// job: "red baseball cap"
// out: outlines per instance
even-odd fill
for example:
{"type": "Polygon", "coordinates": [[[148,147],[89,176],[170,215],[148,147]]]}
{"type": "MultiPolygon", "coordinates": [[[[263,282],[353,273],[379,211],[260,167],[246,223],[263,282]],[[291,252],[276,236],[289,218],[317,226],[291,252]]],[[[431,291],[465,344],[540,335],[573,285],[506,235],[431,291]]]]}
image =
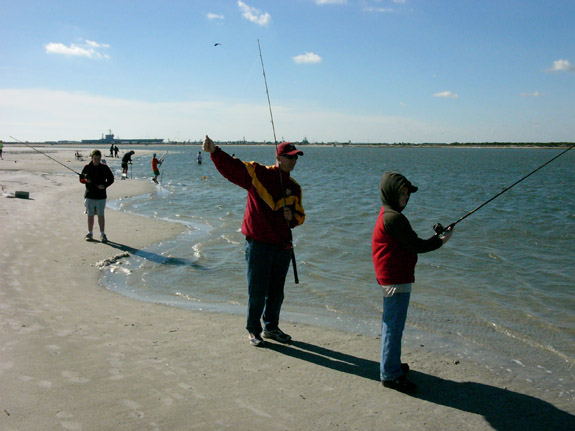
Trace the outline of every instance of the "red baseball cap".
{"type": "Polygon", "coordinates": [[[289,142],[282,142],[277,146],[276,153],[277,156],[282,155],[303,155],[304,153],[296,148],[294,144],[289,142]]]}

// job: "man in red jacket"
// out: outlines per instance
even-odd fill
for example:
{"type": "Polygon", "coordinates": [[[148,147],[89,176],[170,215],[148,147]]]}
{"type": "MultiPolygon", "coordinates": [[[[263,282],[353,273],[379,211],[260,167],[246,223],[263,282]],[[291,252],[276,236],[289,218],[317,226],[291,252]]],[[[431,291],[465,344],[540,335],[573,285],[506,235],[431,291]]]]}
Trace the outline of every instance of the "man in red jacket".
{"type": "Polygon", "coordinates": [[[384,302],[382,324],[380,376],[383,386],[407,393],[416,392],[416,385],[405,378],[410,366],[401,363],[401,341],[406,319],[414,273],[418,253],[424,253],[438,249],[450,239],[453,233],[450,228],[441,235],[436,235],[426,240],[420,239],[413,230],[408,220],[402,213],[407,204],[411,194],[419,189],[400,173],[386,172],[380,182],[380,196],[383,204],[376,223],[372,239],[372,255],[377,279],[383,290],[384,302]]]}
{"type": "Polygon", "coordinates": [[[284,285],[292,254],[292,229],[305,221],[305,214],[302,204],[302,190],[298,183],[290,177],[290,173],[295,167],[298,156],[304,155],[291,143],[285,142],[278,145],[276,152],[276,166],[265,166],[255,162],[244,162],[227,154],[207,136],[203,144],[203,150],[209,153],[212,161],[220,173],[231,182],[247,190],[247,202],[241,229],[246,238],[246,256],[249,298],[246,329],[248,330],[250,343],[257,347],[263,347],[261,318],[263,318],[263,337],[285,343],[290,341],[291,337],[279,328],[279,316],[284,297],[284,285]]]}

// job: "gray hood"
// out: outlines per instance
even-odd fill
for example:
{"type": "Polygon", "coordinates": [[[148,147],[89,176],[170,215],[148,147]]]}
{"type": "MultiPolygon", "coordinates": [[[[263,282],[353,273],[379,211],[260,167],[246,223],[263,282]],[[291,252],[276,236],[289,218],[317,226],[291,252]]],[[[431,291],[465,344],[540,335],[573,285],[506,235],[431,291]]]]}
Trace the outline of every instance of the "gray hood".
{"type": "Polygon", "coordinates": [[[402,209],[399,205],[400,190],[405,185],[409,188],[410,194],[415,192],[419,189],[411,183],[407,178],[400,174],[395,172],[387,172],[382,175],[380,183],[380,195],[383,205],[396,211],[401,213],[402,209]]]}

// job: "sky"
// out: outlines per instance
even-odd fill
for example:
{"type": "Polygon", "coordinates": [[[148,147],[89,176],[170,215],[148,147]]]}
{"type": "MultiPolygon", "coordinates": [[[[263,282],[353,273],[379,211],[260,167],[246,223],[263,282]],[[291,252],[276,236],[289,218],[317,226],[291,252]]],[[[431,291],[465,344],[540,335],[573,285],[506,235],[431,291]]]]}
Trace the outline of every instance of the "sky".
{"type": "Polygon", "coordinates": [[[174,141],[199,141],[207,134],[217,141],[274,141],[270,105],[277,141],[389,143],[484,142],[575,142],[575,0],[90,0],[0,0],[0,140],[11,141],[10,136],[26,141],[97,139],[110,130],[119,138],[161,138],[174,141]],[[271,102],[268,106],[262,60],[271,102]]]}

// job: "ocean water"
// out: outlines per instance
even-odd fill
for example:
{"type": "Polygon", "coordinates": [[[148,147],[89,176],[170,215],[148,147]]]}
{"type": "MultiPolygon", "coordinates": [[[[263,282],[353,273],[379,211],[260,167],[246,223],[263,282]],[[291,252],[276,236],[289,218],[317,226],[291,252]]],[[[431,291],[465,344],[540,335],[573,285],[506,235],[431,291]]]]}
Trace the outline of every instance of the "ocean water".
{"type": "MultiPolygon", "coordinates": [[[[507,374],[557,396],[575,399],[575,151],[570,151],[458,224],[450,242],[440,250],[419,256],[405,335],[406,344],[472,360],[499,373],[507,374]]],[[[421,237],[428,238],[436,221],[447,225],[472,210],[563,150],[555,149],[305,147],[292,175],[303,188],[306,223],[293,231],[300,283],[294,284],[292,270],[288,273],[282,319],[377,336],[381,327],[382,297],[371,262],[371,235],[381,205],[378,184],[383,171],[399,171],[419,187],[404,212],[421,237]]],[[[154,194],[109,202],[111,208],[186,224],[188,230],[176,239],[157,244],[107,268],[102,281],[109,289],[136,299],[201,310],[246,314],[247,292],[245,277],[244,238],[240,231],[247,192],[223,179],[205,154],[202,166],[195,163],[198,146],[170,147],[162,167],[161,183],[154,194]]],[[[272,164],[275,152],[272,146],[224,146],[224,150],[243,160],[272,164]]],[[[136,157],[133,168],[134,178],[151,178],[150,156],[136,157]]]]}

